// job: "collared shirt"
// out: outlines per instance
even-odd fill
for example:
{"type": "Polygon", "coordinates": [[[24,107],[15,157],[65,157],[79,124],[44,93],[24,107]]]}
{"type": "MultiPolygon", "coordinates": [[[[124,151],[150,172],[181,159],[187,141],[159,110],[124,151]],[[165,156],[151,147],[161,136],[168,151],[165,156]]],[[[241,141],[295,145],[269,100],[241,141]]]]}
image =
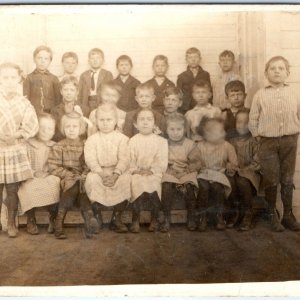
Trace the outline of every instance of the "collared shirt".
{"type": "Polygon", "coordinates": [[[91,74],[90,75],[92,80],[93,75],[94,73],[94,87],[96,88],[92,89],[92,87],[90,91],[90,96],[94,96],[97,95],[97,84],[100,71],[100,69],[99,69],[95,71],[93,70],[91,70],[91,74]]]}
{"type": "Polygon", "coordinates": [[[28,75],[23,84],[23,93],[28,99],[34,107],[37,112],[45,111],[50,112],[51,108],[60,103],[61,99],[60,87],[60,83],[57,77],[46,70],[42,72],[37,69],[35,69],[32,73],[28,75]]]}
{"type": "Polygon", "coordinates": [[[254,96],[249,117],[249,128],[253,136],[273,137],[277,137],[296,134],[300,132],[300,97],[289,85],[285,84],[284,86],[279,88],[269,85],[259,90],[254,96]]]}
{"type": "Polygon", "coordinates": [[[185,114],[188,124],[187,136],[195,141],[198,137],[197,129],[203,117],[207,117],[211,118],[216,117],[220,117],[221,115],[221,111],[218,107],[212,106],[209,102],[207,105],[203,106],[196,106],[185,114]]]}

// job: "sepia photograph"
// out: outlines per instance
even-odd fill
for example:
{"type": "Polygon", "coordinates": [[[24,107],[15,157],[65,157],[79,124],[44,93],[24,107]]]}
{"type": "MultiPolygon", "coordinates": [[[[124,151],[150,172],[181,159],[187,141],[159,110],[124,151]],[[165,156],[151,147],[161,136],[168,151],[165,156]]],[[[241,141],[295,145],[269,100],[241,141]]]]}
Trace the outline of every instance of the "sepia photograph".
{"type": "MultiPolygon", "coordinates": [[[[76,294],[76,287],[83,286],[157,285],[156,296],[161,292],[160,284],[169,285],[161,294],[169,296],[178,283],[191,291],[205,284],[273,283],[294,282],[300,279],[300,151],[297,143],[300,130],[300,7],[291,5],[143,5],[0,5],[0,202],[1,216],[0,245],[0,295],[14,295],[19,287],[55,287],[68,287],[76,294]],[[8,294],[4,293],[3,287],[13,287],[8,294]]],[[[287,288],[277,291],[289,293],[287,288]]]]}

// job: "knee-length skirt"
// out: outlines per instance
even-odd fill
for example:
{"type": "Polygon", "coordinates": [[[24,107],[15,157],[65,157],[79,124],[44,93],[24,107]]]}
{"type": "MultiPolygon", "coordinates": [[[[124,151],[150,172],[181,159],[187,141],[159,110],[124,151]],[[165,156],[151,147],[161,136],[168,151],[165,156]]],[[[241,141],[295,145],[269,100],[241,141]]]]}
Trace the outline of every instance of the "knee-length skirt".
{"type": "Polygon", "coordinates": [[[131,192],[130,188],[131,180],[131,175],[128,173],[121,174],[113,187],[108,187],[104,185],[102,179],[98,174],[90,172],[87,176],[85,184],[85,188],[88,198],[93,202],[97,202],[105,206],[113,206],[118,204],[126,200],[131,200],[131,192]]]}
{"type": "Polygon", "coordinates": [[[57,203],[59,202],[60,194],[60,178],[56,176],[50,175],[44,178],[36,178],[30,179],[26,181],[21,184],[18,192],[19,200],[20,206],[19,204],[21,214],[33,208],[46,206],[57,203]]]}

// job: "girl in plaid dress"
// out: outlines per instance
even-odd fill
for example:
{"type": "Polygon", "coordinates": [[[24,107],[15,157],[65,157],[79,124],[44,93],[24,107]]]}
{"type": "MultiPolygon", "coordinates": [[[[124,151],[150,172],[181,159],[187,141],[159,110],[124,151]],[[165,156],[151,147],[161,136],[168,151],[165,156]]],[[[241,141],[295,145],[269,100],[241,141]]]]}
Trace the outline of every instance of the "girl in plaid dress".
{"type": "Polygon", "coordinates": [[[9,237],[16,237],[17,231],[15,220],[18,208],[18,192],[19,184],[23,181],[33,177],[33,174],[27,154],[26,146],[24,141],[34,136],[38,130],[38,120],[34,108],[27,99],[18,93],[19,89],[19,84],[21,80],[21,69],[16,65],[12,63],[5,63],[0,66],[0,155],[0,204],[2,204],[3,190],[5,186],[7,193],[6,203],[8,210],[8,220],[7,229],[9,237]]]}
{"type": "Polygon", "coordinates": [[[128,231],[126,225],[122,223],[122,213],[126,208],[131,197],[130,185],[131,177],[128,171],[130,156],[128,146],[128,137],[124,135],[117,130],[118,113],[115,106],[108,104],[103,104],[97,108],[96,113],[98,132],[89,137],[86,142],[84,151],[86,163],[91,171],[87,176],[85,186],[88,197],[93,203],[94,207],[96,207],[97,215],[101,215],[101,206],[114,207],[112,222],[113,227],[116,232],[123,233],[128,231]]]}
{"type": "Polygon", "coordinates": [[[70,210],[75,202],[78,202],[85,222],[85,233],[87,238],[91,238],[93,233],[97,230],[98,226],[96,219],[94,217],[90,202],[84,190],[84,183],[88,170],[84,160],[84,156],[83,152],[84,148],[84,142],[80,137],[80,135],[84,134],[86,129],[85,123],[81,115],[77,111],[63,116],[61,123],[61,132],[67,137],[53,146],[50,152],[48,161],[50,174],[59,177],[61,180],[61,194],[55,224],[55,234],[56,238],[61,239],[67,238],[64,232],[63,227],[64,220],[68,210],[70,210]]]}
{"type": "Polygon", "coordinates": [[[50,218],[48,232],[53,234],[56,203],[59,201],[60,187],[60,178],[49,174],[48,161],[49,150],[54,146],[55,142],[51,140],[53,138],[55,131],[55,120],[50,114],[44,113],[39,115],[39,130],[37,136],[28,140],[27,145],[28,154],[32,169],[34,173],[34,178],[28,180],[21,185],[18,193],[21,211],[22,213],[26,212],[27,216],[27,232],[34,235],[39,233],[35,218],[35,208],[38,207],[49,206],[50,218]]]}
{"type": "Polygon", "coordinates": [[[152,232],[158,230],[159,228],[158,216],[159,214],[162,184],[161,184],[163,173],[167,170],[168,162],[168,147],[167,140],[153,133],[155,126],[155,119],[153,111],[151,109],[145,108],[136,114],[135,125],[139,132],[139,133],[130,139],[129,145],[131,157],[130,172],[132,175],[132,186],[133,212],[132,224],[130,228],[131,232],[136,233],[140,232],[140,212],[143,205],[148,204],[151,208],[151,222],[148,231],[152,232]]]}

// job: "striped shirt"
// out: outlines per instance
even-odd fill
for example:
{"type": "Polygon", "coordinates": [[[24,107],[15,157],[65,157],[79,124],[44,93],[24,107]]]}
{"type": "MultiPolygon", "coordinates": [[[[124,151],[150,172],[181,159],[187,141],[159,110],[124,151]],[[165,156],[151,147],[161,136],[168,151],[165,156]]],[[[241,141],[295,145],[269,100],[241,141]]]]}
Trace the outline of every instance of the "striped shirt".
{"type": "Polygon", "coordinates": [[[300,132],[300,95],[296,94],[286,83],[283,87],[277,88],[269,85],[259,90],[254,96],[249,117],[249,128],[253,136],[273,137],[277,137],[296,134],[300,132]]]}

